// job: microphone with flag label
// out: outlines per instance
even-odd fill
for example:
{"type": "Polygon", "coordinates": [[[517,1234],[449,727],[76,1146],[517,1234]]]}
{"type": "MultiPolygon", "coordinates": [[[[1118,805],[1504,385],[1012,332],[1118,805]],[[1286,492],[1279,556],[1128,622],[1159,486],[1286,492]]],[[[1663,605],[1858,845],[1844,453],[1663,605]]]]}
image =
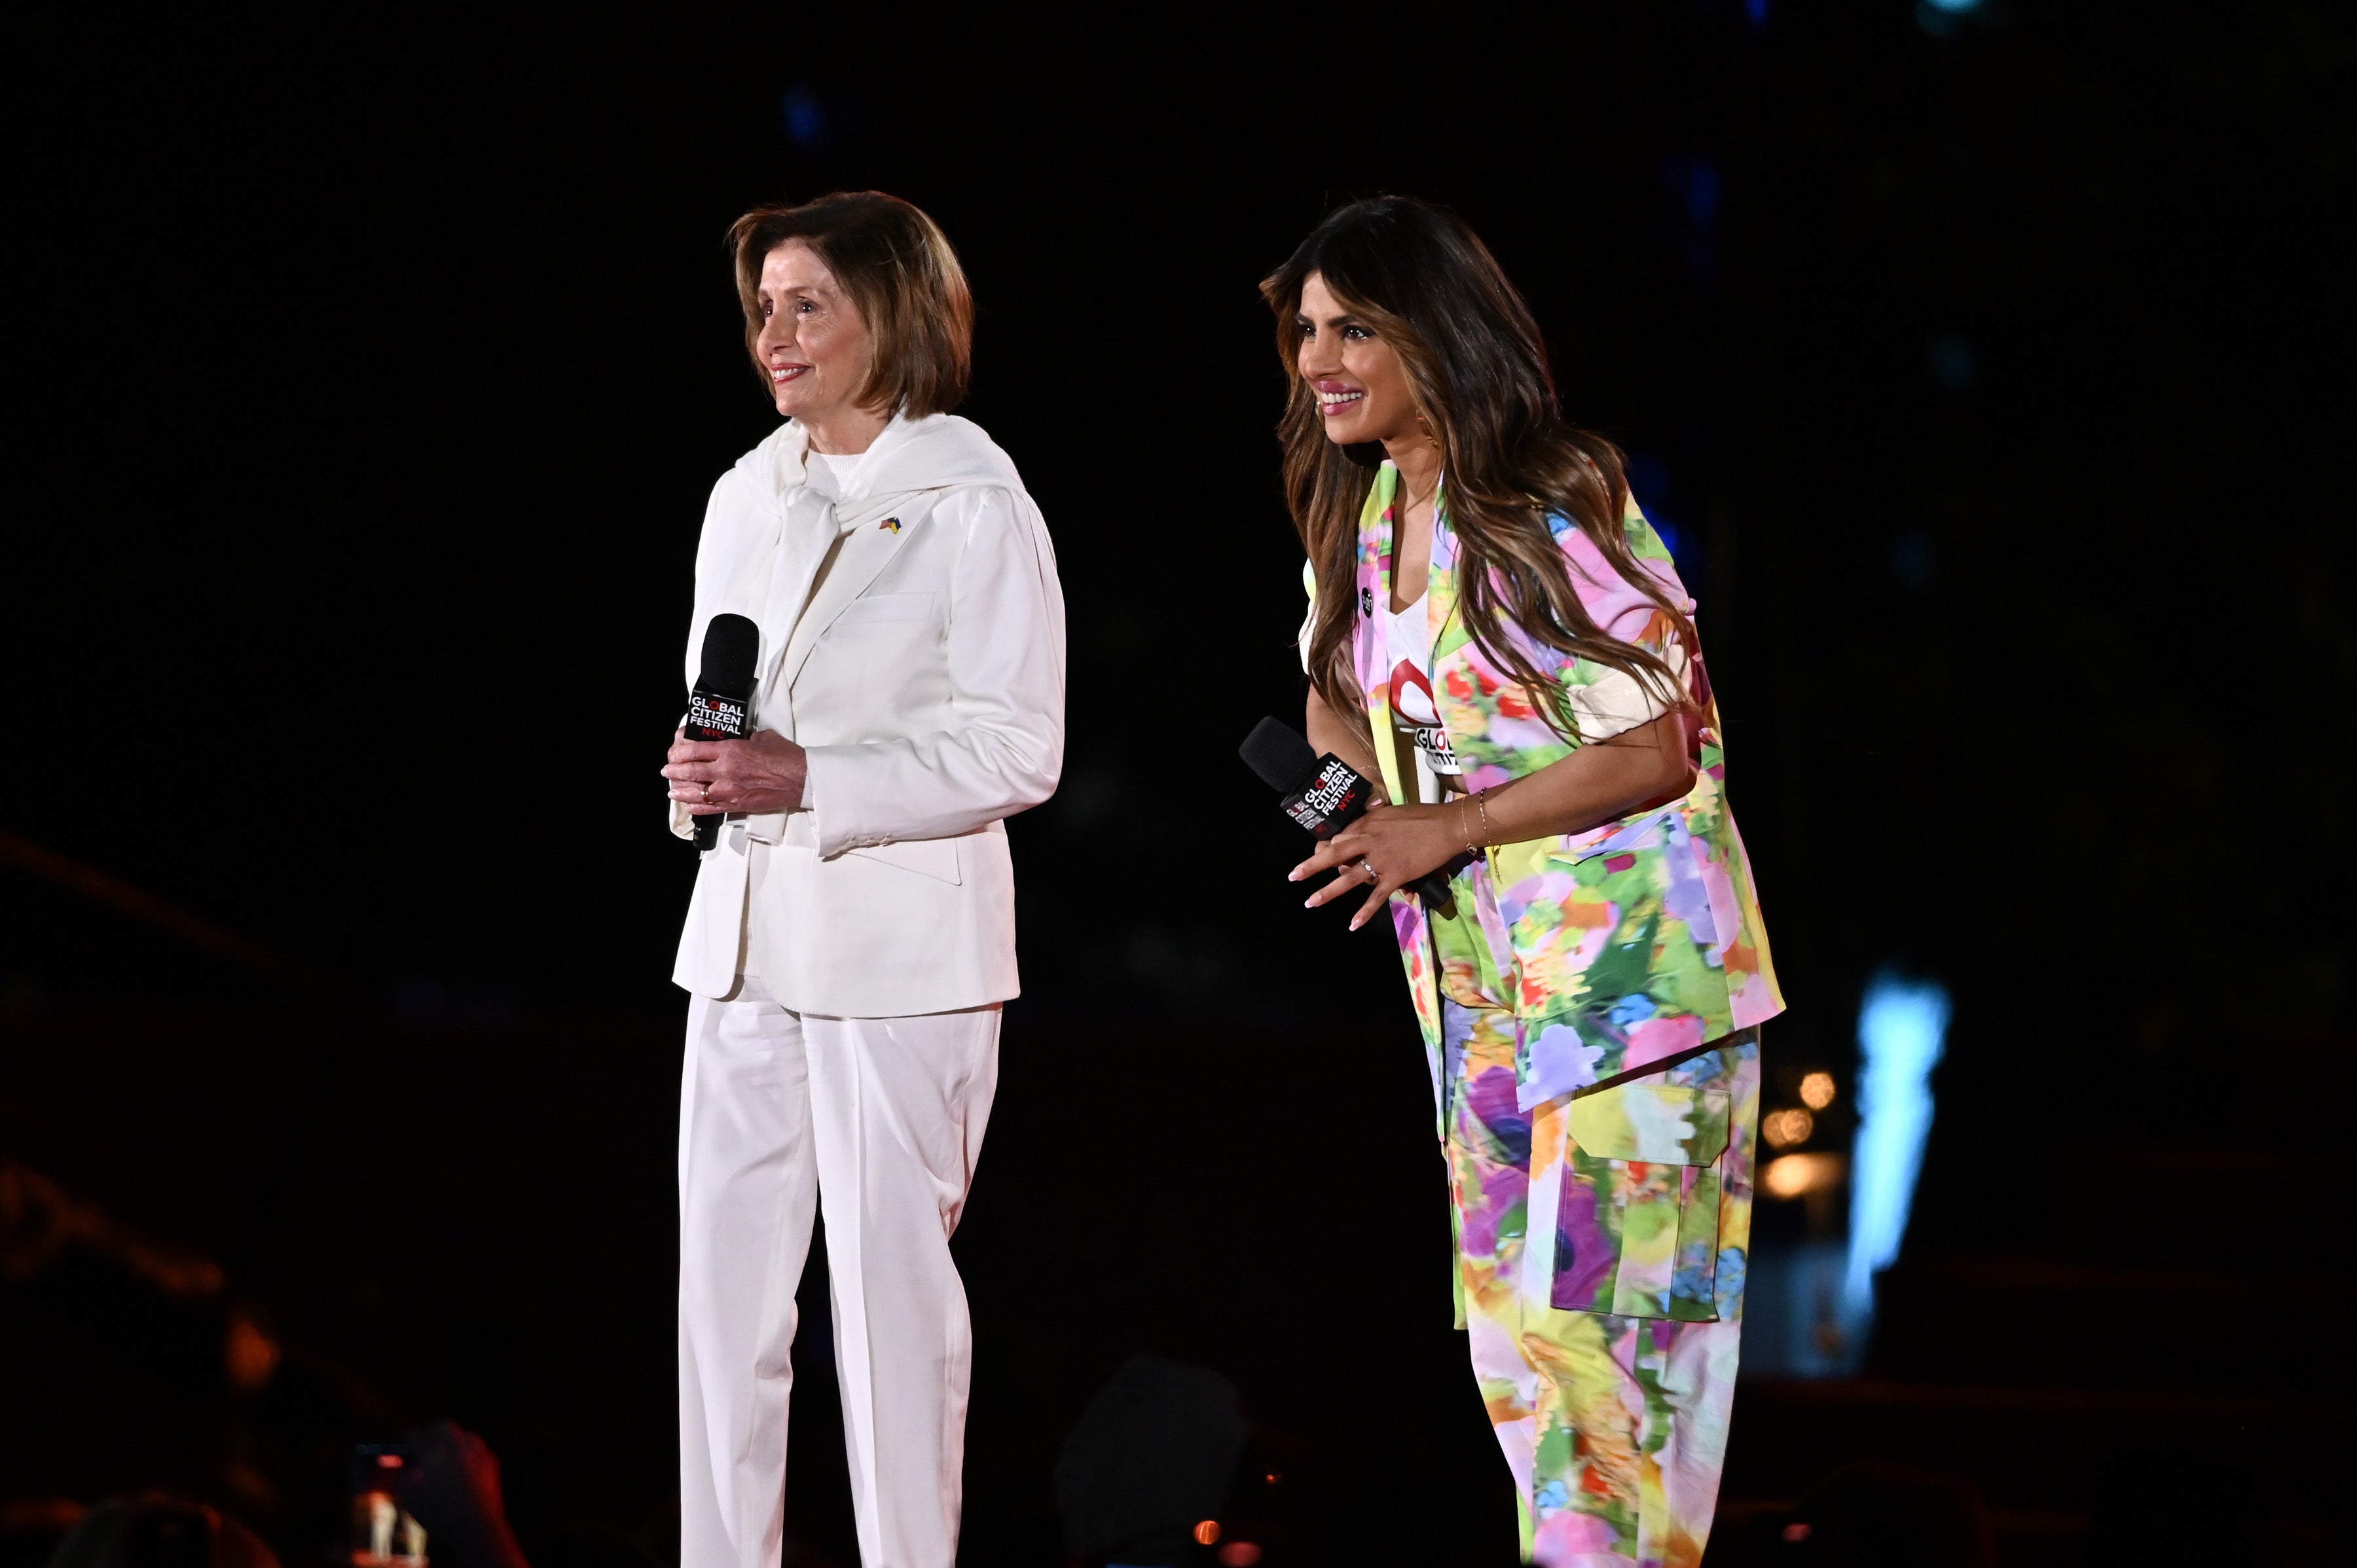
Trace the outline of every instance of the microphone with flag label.
{"type": "MultiPolygon", "coordinates": [[[[1375,784],[1331,754],[1318,755],[1300,733],[1279,720],[1270,716],[1260,721],[1240,748],[1240,757],[1264,782],[1279,792],[1281,811],[1320,841],[1329,839],[1364,813],[1374,795],[1375,784]]],[[[1446,914],[1454,913],[1449,878],[1437,868],[1406,885],[1429,908],[1446,914]]]]}
{"type": "MultiPolygon", "coordinates": [[[[716,614],[708,624],[703,648],[701,673],[690,694],[688,712],[683,725],[683,739],[708,742],[748,738],[753,732],[751,710],[759,641],[759,629],[752,619],[736,613],[716,614]]],[[[699,852],[715,847],[725,812],[711,812],[694,817],[694,838],[699,852]]]]}

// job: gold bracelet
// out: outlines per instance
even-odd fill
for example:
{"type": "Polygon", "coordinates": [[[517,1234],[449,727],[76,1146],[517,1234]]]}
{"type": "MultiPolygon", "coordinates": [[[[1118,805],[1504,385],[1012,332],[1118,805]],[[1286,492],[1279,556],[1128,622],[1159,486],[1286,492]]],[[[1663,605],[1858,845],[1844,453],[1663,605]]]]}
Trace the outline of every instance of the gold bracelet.
{"type": "Polygon", "coordinates": [[[1490,825],[1487,818],[1485,790],[1473,790],[1466,797],[1460,798],[1460,809],[1469,800],[1476,806],[1480,815],[1482,843],[1477,843],[1469,832],[1466,832],[1464,847],[1470,854],[1480,856],[1490,835],[1490,825]]]}
{"type": "Polygon", "coordinates": [[[1465,818],[1462,812],[1462,806],[1467,803],[1466,798],[1460,798],[1460,829],[1463,833],[1464,841],[1463,846],[1468,854],[1478,855],[1480,852],[1478,846],[1473,843],[1469,825],[1469,820],[1465,818]]]}

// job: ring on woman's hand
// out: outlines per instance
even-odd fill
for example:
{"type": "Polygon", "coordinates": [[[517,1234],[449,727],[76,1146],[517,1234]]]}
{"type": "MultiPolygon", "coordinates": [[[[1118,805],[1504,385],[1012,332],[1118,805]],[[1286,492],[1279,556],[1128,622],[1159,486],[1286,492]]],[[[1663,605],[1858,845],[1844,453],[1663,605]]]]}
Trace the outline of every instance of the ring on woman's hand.
{"type": "Polygon", "coordinates": [[[1382,879],[1381,875],[1367,859],[1362,856],[1359,864],[1365,873],[1370,886],[1379,884],[1382,879]]]}

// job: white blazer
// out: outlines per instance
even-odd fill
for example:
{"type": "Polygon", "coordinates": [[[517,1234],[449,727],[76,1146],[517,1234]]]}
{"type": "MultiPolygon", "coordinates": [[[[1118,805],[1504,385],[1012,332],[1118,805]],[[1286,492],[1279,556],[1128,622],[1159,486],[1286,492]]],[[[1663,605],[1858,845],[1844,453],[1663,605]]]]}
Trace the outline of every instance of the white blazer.
{"type": "MultiPolygon", "coordinates": [[[[1010,459],[968,420],[939,415],[895,419],[842,479],[839,501],[805,484],[806,432],[790,422],[748,454],[714,488],[699,546],[686,673],[694,682],[708,620],[726,610],[748,616],[761,628],[753,723],[798,741],[810,755],[804,811],[730,817],[701,864],[673,978],[695,994],[726,996],[746,962],[789,1009],[834,1016],[880,1017],[949,1011],[1001,1001],[1017,994],[1012,866],[1002,819],[1048,799],[1060,775],[1065,685],[1065,614],[1049,537],[1010,459]],[[757,889],[748,869],[754,853],[768,858],[757,889]],[[811,585],[838,536],[842,542],[814,594],[811,585]],[[748,920],[748,892],[762,903],[748,920]]],[[[692,837],[693,818],[673,802],[672,831],[692,837]]]]}

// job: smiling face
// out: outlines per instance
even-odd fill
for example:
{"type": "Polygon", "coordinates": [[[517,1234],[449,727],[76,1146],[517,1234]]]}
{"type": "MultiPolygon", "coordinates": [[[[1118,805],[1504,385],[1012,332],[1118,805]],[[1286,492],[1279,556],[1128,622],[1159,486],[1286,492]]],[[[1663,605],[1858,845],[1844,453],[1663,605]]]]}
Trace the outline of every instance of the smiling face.
{"type": "Polygon", "coordinates": [[[778,412],[820,432],[859,413],[857,400],[866,388],[873,362],[873,338],[856,306],[812,247],[801,240],[790,240],[766,254],[756,293],[763,324],[755,344],[756,358],[769,375],[778,412]]]}
{"type": "Polygon", "coordinates": [[[1404,365],[1396,350],[1337,300],[1319,274],[1312,273],[1305,279],[1295,324],[1298,338],[1296,369],[1316,394],[1327,437],[1338,445],[1403,442],[1417,432],[1417,412],[1404,365]]]}

